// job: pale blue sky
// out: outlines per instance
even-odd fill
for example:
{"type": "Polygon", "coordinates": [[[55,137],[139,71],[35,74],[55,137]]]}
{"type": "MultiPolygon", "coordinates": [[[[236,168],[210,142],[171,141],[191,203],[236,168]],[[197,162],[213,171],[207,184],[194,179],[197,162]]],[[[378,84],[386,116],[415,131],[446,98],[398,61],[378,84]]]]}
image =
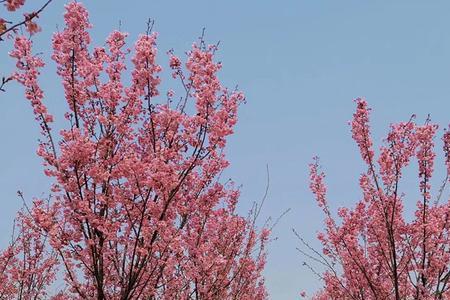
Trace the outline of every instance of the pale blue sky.
{"type": "MultiPolygon", "coordinates": [[[[415,112],[421,120],[430,112],[433,120],[444,126],[450,121],[450,1],[320,1],[255,1],[173,1],[153,0],[115,1],[97,0],[87,2],[94,28],[92,34],[96,42],[102,43],[110,30],[117,28],[120,20],[122,30],[129,32],[131,42],[144,28],[148,17],[156,20],[155,30],[160,33],[159,46],[161,54],[172,48],[180,54],[189,49],[203,27],[207,27],[207,39],[212,42],[221,41],[220,59],[225,63],[220,76],[229,87],[238,84],[247,95],[247,103],[241,107],[236,133],[230,140],[228,154],[232,165],[227,175],[243,186],[241,210],[244,214],[253,200],[259,200],[264,193],[266,163],[270,169],[270,191],[262,217],[276,217],[289,207],[292,211],[283,218],[272,234],[279,238],[270,245],[266,276],[271,299],[296,299],[300,290],[314,291],[320,284],[301,264],[304,259],[294,250],[298,243],[290,230],[294,228],[315,246],[315,233],[322,227],[322,216],[308,189],[308,163],[317,153],[327,173],[332,206],[349,205],[358,199],[357,178],[363,166],[351,137],[347,123],[354,110],[353,97],[365,96],[374,110],[372,121],[376,140],[380,141],[390,122],[407,119],[415,112]]],[[[7,94],[1,94],[0,126],[1,142],[0,152],[1,244],[6,244],[13,215],[20,203],[15,192],[21,188],[27,197],[40,196],[47,192],[48,181],[41,173],[40,161],[35,155],[38,128],[20,88],[10,84],[7,94]]],[[[54,65],[49,61],[50,37],[57,25],[62,26],[63,0],[55,0],[39,20],[45,31],[36,37],[37,50],[41,51],[49,65],[42,77],[42,83],[48,96],[46,102],[53,113],[58,114],[66,107],[58,80],[54,74],[54,65]]],[[[0,70],[3,75],[12,65],[5,57],[5,43],[0,49],[0,70]]],[[[415,192],[414,178],[404,186],[415,192]]],[[[415,204],[414,198],[406,202],[407,210],[415,204]]],[[[160,55],[160,62],[165,66],[165,55],[160,55]]]]}

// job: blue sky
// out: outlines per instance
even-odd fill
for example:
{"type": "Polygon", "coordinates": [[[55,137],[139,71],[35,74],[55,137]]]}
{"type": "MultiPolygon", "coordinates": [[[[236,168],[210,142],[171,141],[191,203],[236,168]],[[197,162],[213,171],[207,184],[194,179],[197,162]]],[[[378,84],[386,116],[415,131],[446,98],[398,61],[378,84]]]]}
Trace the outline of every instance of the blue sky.
{"type": "MultiPolygon", "coordinates": [[[[296,299],[300,290],[315,291],[320,284],[302,264],[304,258],[295,249],[299,244],[290,229],[294,228],[313,245],[318,246],[314,236],[322,226],[322,216],[308,189],[308,164],[314,155],[319,155],[327,176],[332,207],[352,204],[360,195],[357,189],[357,177],[364,169],[347,124],[354,110],[353,97],[365,96],[373,109],[372,125],[376,142],[380,142],[390,122],[408,119],[413,112],[423,121],[429,113],[434,121],[444,127],[450,122],[450,2],[446,1],[262,1],[170,1],[154,0],[114,1],[98,0],[86,2],[94,26],[92,33],[95,42],[102,44],[109,31],[117,28],[120,20],[122,30],[129,32],[131,41],[144,30],[147,18],[156,19],[155,30],[159,32],[160,63],[167,67],[164,52],[172,48],[180,54],[187,50],[205,26],[209,42],[221,41],[219,56],[224,65],[221,77],[227,86],[238,84],[247,96],[247,103],[241,107],[236,133],[230,140],[228,151],[231,166],[226,175],[243,185],[240,212],[245,213],[253,201],[261,199],[265,188],[267,164],[270,170],[270,188],[261,221],[270,216],[276,218],[287,209],[292,209],[274,229],[273,236],[278,238],[270,244],[266,276],[271,299],[296,299]]],[[[0,167],[1,231],[0,244],[6,244],[15,210],[20,206],[15,192],[20,188],[28,198],[45,195],[49,182],[41,173],[40,161],[35,154],[39,130],[20,88],[11,84],[6,94],[0,94],[0,167]]],[[[35,38],[37,49],[49,63],[42,77],[42,84],[48,96],[46,102],[52,112],[60,116],[66,105],[49,54],[52,32],[63,26],[62,17],[64,1],[56,0],[39,19],[44,31],[35,38]]],[[[402,185],[407,194],[406,210],[414,208],[416,188],[413,176],[402,185]]],[[[4,42],[0,49],[0,70],[2,75],[11,69],[11,63],[6,57],[7,46],[4,42]]]]}

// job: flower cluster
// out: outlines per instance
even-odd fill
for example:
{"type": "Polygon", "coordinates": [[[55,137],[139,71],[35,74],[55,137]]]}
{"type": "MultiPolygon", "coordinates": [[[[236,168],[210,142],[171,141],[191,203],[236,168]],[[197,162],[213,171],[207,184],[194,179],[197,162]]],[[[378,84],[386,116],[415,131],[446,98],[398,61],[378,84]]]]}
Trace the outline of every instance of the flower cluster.
{"type": "Polygon", "coordinates": [[[8,11],[15,11],[21,7],[25,4],[25,0],[6,0],[5,5],[8,11]]]}

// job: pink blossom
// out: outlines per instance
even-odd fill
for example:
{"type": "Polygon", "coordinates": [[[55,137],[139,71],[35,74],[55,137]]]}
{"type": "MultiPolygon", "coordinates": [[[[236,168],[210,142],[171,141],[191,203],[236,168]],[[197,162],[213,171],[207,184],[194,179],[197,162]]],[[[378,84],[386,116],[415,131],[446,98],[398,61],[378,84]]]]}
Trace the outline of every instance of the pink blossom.
{"type": "Polygon", "coordinates": [[[18,9],[25,4],[25,0],[6,0],[5,5],[9,11],[14,11],[18,9]]]}

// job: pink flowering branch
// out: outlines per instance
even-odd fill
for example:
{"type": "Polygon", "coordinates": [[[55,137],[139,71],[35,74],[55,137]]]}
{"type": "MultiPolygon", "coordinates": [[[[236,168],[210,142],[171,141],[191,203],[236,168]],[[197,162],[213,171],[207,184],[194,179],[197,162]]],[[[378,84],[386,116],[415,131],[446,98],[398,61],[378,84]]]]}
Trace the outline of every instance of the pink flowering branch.
{"type": "MultiPolygon", "coordinates": [[[[8,27],[6,20],[0,18],[0,40],[2,40],[4,36],[9,35],[7,34],[13,33],[20,27],[24,25],[26,26],[28,31],[32,34],[38,32],[39,28],[33,20],[39,17],[39,14],[54,0],[47,0],[43,5],[43,6],[36,11],[25,15],[24,20],[8,27]]],[[[9,11],[14,11],[23,5],[25,1],[6,1],[6,5],[9,11]]]]}
{"type": "MultiPolygon", "coordinates": [[[[44,10],[53,0],[48,0],[38,10],[30,13],[25,13],[22,21],[15,23],[6,20],[0,17],[0,41],[2,41],[6,38],[13,38],[17,34],[19,27],[25,26],[26,31],[32,35],[40,31],[40,27],[38,25],[35,21],[44,10]]],[[[9,12],[13,12],[20,8],[25,4],[25,0],[3,0],[4,4],[9,12]]],[[[6,84],[12,81],[12,76],[3,76],[0,83],[0,92],[5,92],[5,88],[6,84]]]]}

